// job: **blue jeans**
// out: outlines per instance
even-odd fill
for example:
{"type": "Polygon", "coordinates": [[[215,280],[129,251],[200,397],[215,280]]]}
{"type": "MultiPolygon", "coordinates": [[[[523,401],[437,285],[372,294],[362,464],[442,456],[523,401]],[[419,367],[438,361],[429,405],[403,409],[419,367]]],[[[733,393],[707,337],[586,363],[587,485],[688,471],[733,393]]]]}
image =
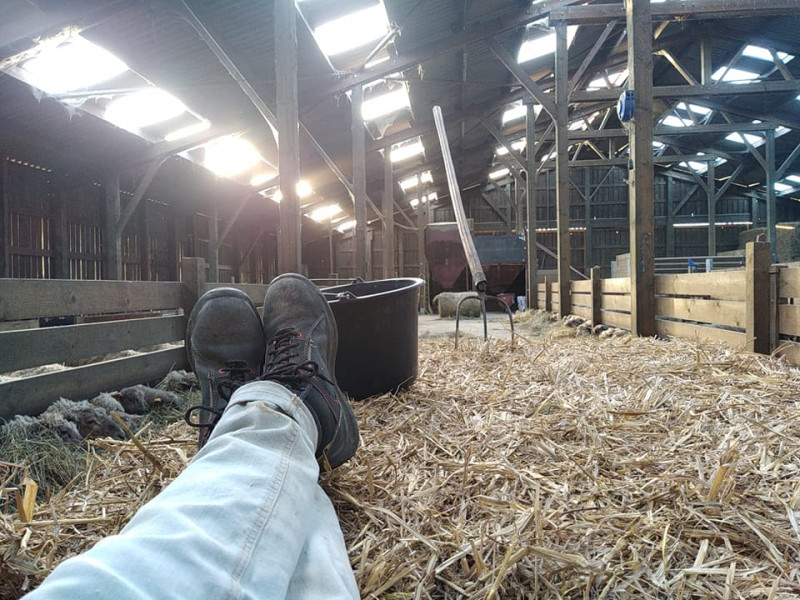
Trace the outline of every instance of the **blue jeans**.
{"type": "Polygon", "coordinates": [[[314,455],[318,433],[311,413],[295,395],[275,382],[252,382],[237,390],[208,442],[187,467],[164,491],[140,509],[119,534],[106,538],[85,553],[63,562],[26,600],[51,598],[86,599],[223,598],[227,599],[328,598],[360,598],[339,524],[330,500],[317,483],[319,468],[314,455]]]}

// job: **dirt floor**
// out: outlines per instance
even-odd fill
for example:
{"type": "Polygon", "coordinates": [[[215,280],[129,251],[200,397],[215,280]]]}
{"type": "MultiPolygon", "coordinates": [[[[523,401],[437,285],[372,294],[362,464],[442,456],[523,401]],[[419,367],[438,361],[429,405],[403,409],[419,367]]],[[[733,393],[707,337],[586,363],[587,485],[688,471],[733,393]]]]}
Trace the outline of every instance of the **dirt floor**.
{"type": "MultiPolygon", "coordinates": [[[[454,318],[441,318],[437,315],[419,315],[419,338],[441,338],[446,337],[455,338],[456,322],[454,318]]],[[[511,336],[511,328],[508,316],[504,313],[487,313],[487,334],[490,339],[499,339],[508,340],[511,336]]],[[[484,334],[482,318],[462,318],[459,322],[459,336],[483,339],[484,334]]]]}

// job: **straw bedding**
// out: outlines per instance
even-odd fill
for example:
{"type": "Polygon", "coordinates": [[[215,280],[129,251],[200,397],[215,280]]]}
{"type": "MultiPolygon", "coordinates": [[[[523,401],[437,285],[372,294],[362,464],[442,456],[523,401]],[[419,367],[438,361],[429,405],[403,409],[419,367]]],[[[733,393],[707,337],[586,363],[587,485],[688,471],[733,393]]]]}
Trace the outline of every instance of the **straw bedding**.
{"type": "MultiPolygon", "coordinates": [[[[356,459],[322,479],[340,516],[355,575],[364,598],[408,599],[421,598],[797,598],[800,591],[800,373],[771,358],[736,353],[720,345],[646,339],[581,337],[557,324],[548,334],[519,339],[513,348],[508,341],[463,340],[456,352],[450,340],[420,340],[420,378],[410,390],[357,403],[356,410],[362,430],[362,445],[356,459]]],[[[130,442],[93,441],[87,453],[85,474],[37,508],[32,524],[23,525],[6,499],[23,474],[14,465],[0,465],[5,504],[0,529],[2,596],[13,597],[23,588],[35,585],[56,563],[112,533],[180,471],[193,453],[194,435],[178,424],[146,442],[149,458],[130,442]]]]}

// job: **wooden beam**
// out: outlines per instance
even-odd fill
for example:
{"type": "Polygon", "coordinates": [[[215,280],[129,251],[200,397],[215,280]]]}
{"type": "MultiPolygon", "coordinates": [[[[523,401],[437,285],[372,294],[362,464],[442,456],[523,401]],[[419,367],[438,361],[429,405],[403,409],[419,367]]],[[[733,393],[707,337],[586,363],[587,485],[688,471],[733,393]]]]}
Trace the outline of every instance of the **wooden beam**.
{"type": "Polygon", "coordinates": [[[709,161],[706,173],[707,181],[705,186],[707,199],[708,223],[708,256],[716,256],[716,203],[717,199],[716,194],[715,171],[715,166],[714,161],[709,161]]]}
{"type": "Polygon", "coordinates": [[[274,15],[275,65],[276,74],[279,152],[279,182],[282,199],[280,205],[280,223],[279,268],[281,273],[290,272],[301,272],[301,216],[299,199],[295,188],[299,178],[299,158],[297,58],[296,9],[295,0],[274,0],[274,15]]]}
{"type": "Polygon", "coordinates": [[[559,312],[561,317],[568,315],[571,307],[570,294],[571,290],[570,281],[570,201],[568,139],[569,111],[568,99],[570,90],[568,72],[567,26],[565,22],[556,22],[555,31],[556,38],[555,59],[555,112],[551,114],[555,121],[556,149],[556,193],[558,270],[559,312]]]}
{"type": "MultiPolygon", "coordinates": [[[[787,81],[783,80],[776,81],[761,81],[738,84],[730,83],[718,83],[702,85],[674,85],[653,87],[653,98],[669,98],[684,99],[692,97],[707,96],[712,97],[717,96],[751,94],[765,94],[777,92],[792,92],[800,90],[800,80],[787,81]]],[[[570,99],[573,102],[602,102],[613,101],[619,98],[621,90],[617,88],[589,91],[574,91],[570,99]]]]}
{"type": "Polygon", "coordinates": [[[642,336],[656,335],[654,284],[654,168],[652,144],[653,129],[652,116],[653,97],[652,80],[652,25],[649,2],[628,2],[625,7],[629,42],[628,49],[628,66],[632,88],[636,92],[635,109],[630,138],[630,155],[633,167],[629,172],[629,200],[631,272],[630,276],[631,294],[631,334],[642,336]]]}
{"type": "Polygon", "coordinates": [[[571,78],[569,84],[570,93],[576,88],[583,75],[603,45],[614,28],[617,24],[617,20],[610,20],[601,34],[597,39],[578,69],[571,78]]]}
{"type": "Polygon", "coordinates": [[[383,245],[384,278],[393,278],[396,276],[395,271],[395,238],[394,215],[394,183],[392,173],[392,163],[387,153],[383,158],[384,168],[384,189],[382,206],[384,214],[383,225],[383,245]]]}
{"type": "MultiPolygon", "coordinates": [[[[704,0],[700,2],[693,0],[667,0],[652,6],[650,15],[659,20],[663,18],[680,20],[722,18],[751,18],[755,15],[762,16],[787,14],[792,16],[797,11],[797,0],[760,0],[756,3],[752,0],[704,0]]],[[[553,9],[550,13],[550,20],[565,20],[575,24],[607,23],[609,19],[618,19],[625,18],[625,7],[621,4],[591,5],[565,7],[553,9]]]]}
{"type": "Polygon", "coordinates": [[[486,37],[485,42],[499,60],[511,73],[528,93],[540,103],[545,110],[554,120],[556,117],[556,104],[551,97],[547,95],[541,87],[532,80],[530,76],[518,63],[508,50],[495,38],[491,37],[486,37]]]}
{"type": "Polygon", "coordinates": [[[746,246],[746,332],[747,336],[746,349],[751,352],[770,354],[770,303],[769,270],[772,261],[770,244],[761,242],[749,242],[746,246]]]}
{"type": "Polygon", "coordinates": [[[775,155],[775,139],[774,130],[768,130],[766,136],[764,168],[765,172],[766,205],[767,221],[767,241],[771,246],[773,252],[777,252],[776,221],[776,202],[775,183],[777,180],[776,176],[775,155]]]}
{"type": "Polygon", "coordinates": [[[526,167],[525,163],[521,156],[511,145],[511,141],[504,135],[489,121],[485,117],[481,116],[479,119],[481,123],[490,134],[508,151],[508,155],[513,159],[520,168],[525,169],[526,167]]]}
{"type": "Polygon", "coordinates": [[[526,241],[527,260],[526,269],[526,292],[528,307],[532,309],[538,308],[537,268],[536,219],[535,178],[536,163],[535,154],[535,114],[533,101],[529,98],[524,101],[526,108],[526,207],[527,220],[526,241]]]}
{"type": "Polygon", "coordinates": [[[366,204],[365,128],[361,113],[363,94],[363,89],[360,85],[352,89],[351,99],[351,124],[353,169],[355,225],[354,236],[354,260],[355,276],[365,279],[369,279],[367,268],[366,235],[367,227],[366,204]]]}

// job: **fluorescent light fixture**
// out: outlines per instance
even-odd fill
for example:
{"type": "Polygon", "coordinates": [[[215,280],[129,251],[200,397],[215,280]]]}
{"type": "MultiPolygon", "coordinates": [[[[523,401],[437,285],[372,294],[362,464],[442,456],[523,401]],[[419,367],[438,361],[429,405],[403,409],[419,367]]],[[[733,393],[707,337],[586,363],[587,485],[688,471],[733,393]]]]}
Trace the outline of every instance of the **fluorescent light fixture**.
{"type": "Polygon", "coordinates": [[[796,226],[795,225],[783,224],[776,224],[776,229],[789,230],[795,230],[796,226]]]}
{"type": "Polygon", "coordinates": [[[800,185],[800,175],[793,175],[795,174],[784,177],[786,180],[791,181],[794,183],[799,183],[800,185]]]}
{"type": "Polygon", "coordinates": [[[314,29],[314,36],[321,50],[328,56],[335,56],[366,45],[382,38],[389,32],[389,22],[383,4],[379,2],[372,6],[346,15],[320,25],[314,29]]]}
{"type": "Polygon", "coordinates": [[[307,215],[313,220],[318,222],[327,221],[342,212],[342,210],[339,204],[333,204],[325,206],[316,209],[307,215]]]}
{"type": "MultiPolygon", "coordinates": [[[[519,50],[517,62],[523,63],[555,52],[556,44],[556,34],[554,30],[550,33],[524,41],[519,50]]],[[[571,25],[567,27],[567,48],[571,46],[578,29],[578,25],[571,25]]]]}
{"type": "MultiPolygon", "coordinates": [[[[741,55],[773,63],[773,57],[770,51],[766,48],[754,45],[747,45],[741,55]]],[[[776,52],[776,54],[782,62],[787,63],[793,59],[793,55],[783,52],[776,52]]]]}
{"type": "Polygon", "coordinates": [[[714,110],[700,105],[692,104],[688,104],[684,102],[679,102],[676,106],[676,108],[684,111],[693,113],[702,116],[706,116],[714,110]]]}
{"type": "Polygon", "coordinates": [[[489,178],[493,180],[497,180],[502,178],[510,174],[510,169],[504,167],[489,173],[489,178]]]}
{"type": "Polygon", "coordinates": [[[399,110],[410,107],[410,100],[405,84],[401,87],[388,93],[363,101],[361,111],[362,117],[365,121],[372,120],[399,110]]]}
{"type": "Polygon", "coordinates": [[[257,150],[252,144],[241,138],[233,136],[227,136],[213,141],[205,146],[205,155],[204,166],[218,175],[228,177],[239,174],[250,169],[260,162],[261,158],[257,150]]]}
{"type": "Polygon", "coordinates": [[[21,74],[29,84],[49,94],[54,95],[90,87],[113,78],[128,70],[127,65],[108,51],[74,33],[61,43],[53,41],[44,43],[37,54],[20,65],[21,74]]]}
{"type": "Polygon", "coordinates": [[[745,144],[745,140],[755,147],[761,146],[765,143],[765,139],[757,134],[733,132],[725,137],[725,139],[736,143],[745,144]]]}
{"type": "Polygon", "coordinates": [[[121,97],[111,102],[104,112],[104,118],[118,127],[134,132],[146,127],[172,119],[186,112],[186,107],[182,102],[166,91],[153,87],[148,87],[121,97]]]}
{"type": "Polygon", "coordinates": [[[274,179],[278,176],[277,172],[273,173],[262,173],[254,175],[250,180],[249,185],[255,187],[261,186],[264,184],[274,179]]]}
{"type": "Polygon", "coordinates": [[[393,146],[390,152],[390,162],[397,162],[405,160],[424,153],[424,147],[420,139],[418,137],[416,140],[409,143],[405,143],[393,146]]]}
{"type": "Polygon", "coordinates": [[[343,223],[336,228],[340,233],[343,233],[355,227],[356,225],[356,221],[354,220],[350,220],[343,223]]]}
{"type": "Polygon", "coordinates": [[[164,138],[165,141],[176,141],[196,134],[209,129],[211,124],[206,119],[199,122],[176,130],[167,134],[164,138]]]}
{"type": "MultiPolygon", "coordinates": [[[[710,224],[707,222],[697,222],[695,223],[676,223],[672,226],[675,228],[707,228],[710,224]]],[[[727,222],[719,222],[715,223],[715,227],[736,226],[748,226],[752,225],[752,221],[731,221],[727,222]]]]}
{"type": "Polygon", "coordinates": [[[627,80],[629,73],[628,69],[626,68],[622,70],[608,75],[607,74],[608,84],[605,77],[600,77],[591,81],[587,87],[587,91],[591,91],[603,89],[609,89],[608,82],[613,87],[619,87],[627,80]]]}
{"type": "Polygon", "coordinates": [[[744,70],[733,68],[722,67],[710,76],[715,81],[720,81],[738,84],[751,82],[759,78],[759,74],[744,70]]]}
{"type": "MultiPolygon", "coordinates": [[[[534,230],[538,233],[555,233],[558,231],[557,228],[537,228],[534,230]]],[[[582,226],[574,226],[569,228],[569,232],[585,232],[586,228],[582,226]]]]}

